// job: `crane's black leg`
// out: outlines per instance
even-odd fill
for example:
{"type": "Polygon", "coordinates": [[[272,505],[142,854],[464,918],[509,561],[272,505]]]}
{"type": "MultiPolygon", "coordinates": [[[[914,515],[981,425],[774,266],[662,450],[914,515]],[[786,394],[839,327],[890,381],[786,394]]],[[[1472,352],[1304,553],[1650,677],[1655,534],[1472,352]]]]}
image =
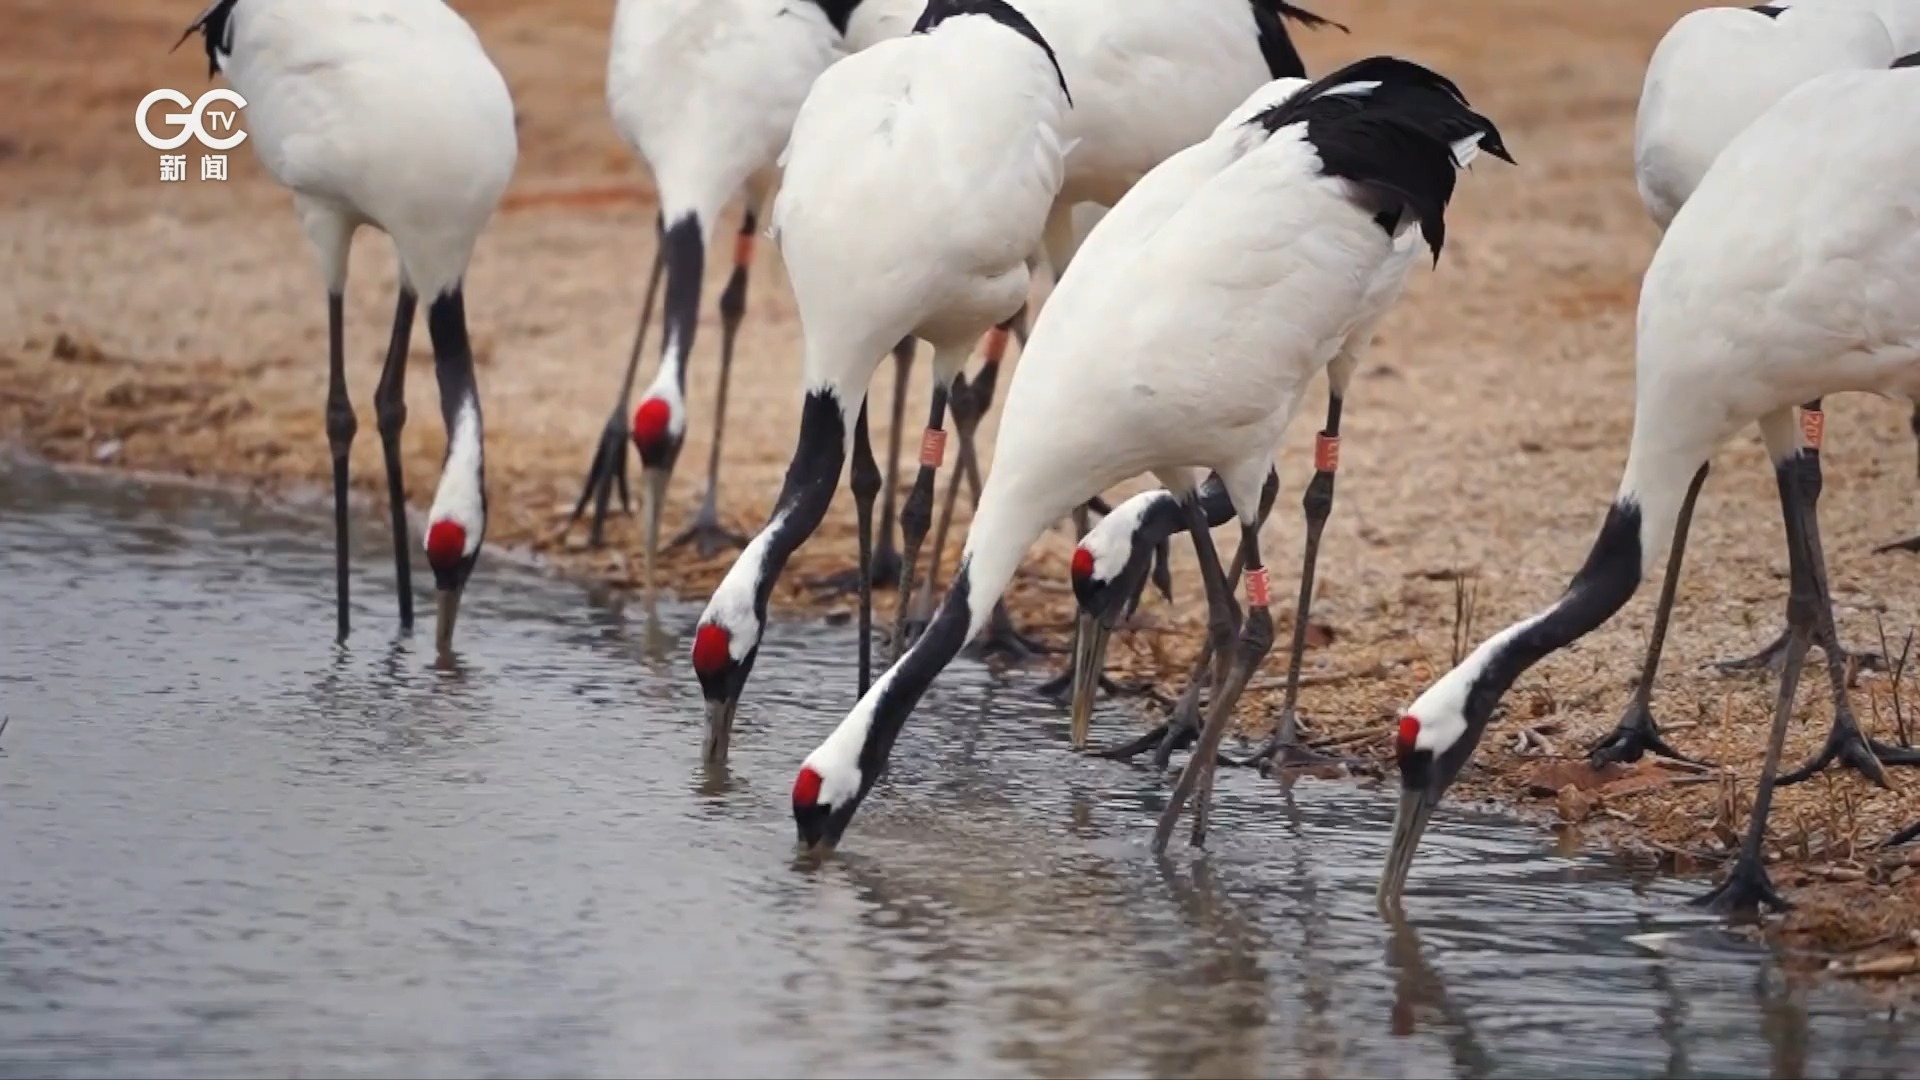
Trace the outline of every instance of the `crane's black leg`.
{"type": "MultiPolygon", "coordinates": [[[[1196,803],[1190,843],[1197,848],[1204,845],[1214,776],[1220,746],[1233,710],[1247,684],[1273,646],[1273,629],[1267,601],[1266,571],[1258,549],[1259,523],[1243,520],[1241,548],[1245,561],[1248,611],[1238,637],[1231,643],[1232,657],[1224,672],[1215,671],[1213,697],[1197,743],[1157,825],[1151,850],[1163,855],[1181,811],[1190,797],[1196,803]]],[[[1227,652],[1216,644],[1216,654],[1227,652]]]]}
{"type": "Polygon", "coordinates": [[[1885,847],[1893,847],[1908,843],[1920,837],[1920,821],[1898,832],[1889,837],[1881,846],[1885,847]]]}
{"type": "Polygon", "coordinates": [[[1811,543],[1807,529],[1813,518],[1812,506],[1803,488],[1803,474],[1795,457],[1776,467],[1788,542],[1791,580],[1788,608],[1788,639],[1772,728],[1746,836],[1740,852],[1725,881],[1694,903],[1728,915],[1754,915],[1763,904],[1779,912],[1789,906],[1772,886],[1760,854],[1781,754],[1803,664],[1819,619],[1822,585],[1814,566],[1818,549],[1811,543]]]}
{"type": "Polygon", "coordinates": [[[326,427],[333,467],[336,553],[337,641],[344,643],[349,633],[348,527],[347,508],[349,451],[358,425],[349,399],[344,372],[344,303],[341,294],[328,292],[329,340],[329,382],[326,406],[326,427]]]}
{"type": "Polygon", "coordinates": [[[1267,744],[1243,763],[1263,769],[1331,765],[1349,766],[1359,764],[1347,759],[1318,754],[1306,748],[1298,737],[1297,702],[1320,540],[1333,503],[1339,452],[1339,427],[1343,397],[1333,392],[1329,397],[1326,425],[1316,438],[1315,473],[1303,494],[1302,504],[1307,526],[1303,570],[1299,588],[1289,660],[1288,679],[1281,718],[1267,744]]]}
{"type": "Polygon", "coordinates": [[[725,548],[744,548],[748,538],[722,526],[717,513],[717,487],[734,349],[738,331],[746,310],[749,274],[753,258],[757,228],[755,211],[749,206],[744,212],[736,238],[734,268],[719,300],[722,329],[721,361],[713,438],[710,445],[707,487],[694,521],[667,544],[669,550],[692,542],[700,558],[709,558],[725,548]]]}
{"type": "Polygon", "coordinates": [[[1629,763],[1639,760],[1647,751],[1682,761],[1694,760],[1681,755],[1665,742],[1650,711],[1650,698],[1677,590],[1694,505],[1709,469],[1704,463],[1694,477],[1685,496],[1676,525],[1661,592],[1641,676],[1630,704],[1615,729],[1589,749],[1589,765],[1597,770],[1612,762],[1629,763]]]}
{"type": "MultiPolygon", "coordinates": [[[[1796,466],[1802,473],[1802,488],[1810,506],[1816,507],[1823,487],[1820,451],[1824,436],[1824,416],[1821,399],[1815,399],[1801,406],[1800,420],[1806,447],[1796,466]]],[[[1723,673],[1766,671],[1779,674],[1789,633],[1783,630],[1774,640],[1757,652],[1746,657],[1716,662],[1712,665],[1723,673]]],[[[1836,639],[1829,641],[1817,634],[1815,643],[1824,651],[1831,649],[1837,651],[1843,666],[1850,658],[1859,670],[1875,670],[1883,666],[1881,657],[1871,651],[1850,655],[1836,639]]]]}
{"type": "Polygon", "coordinates": [[[849,481],[855,504],[858,525],[859,561],[858,589],[860,600],[858,627],[858,695],[864,697],[870,685],[872,638],[872,587],[870,577],[872,554],[872,505],[881,485],[881,477],[871,449],[866,404],[863,399],[856,425],[849,481]]]}
{"type": "MultiPolygon", "coordinates": [[[[915,596],[907,625],[907,640],[912,641],[924,628],[932,603],[931,595],[939,577],[950,526],[962,479],[969,475],[969,465],[978,467],[969,455],[970,442],[963,436],[956,468],[949,475],[942,501],[941,512],[934,530],[927,571],[915,596]]],[[[963,374],[957,375],[949,392],[948,401],[955,430],[969,434],[978,422],[972,383],[963,374]]],[[[976,506],[979,496],[979,484],[976,478],[973,490],[976,506]]],[[[984,370],[979,377],[987,377],[984,370]]]]}
{"type": "Polygon", "coordinates": [[[589,545],[598,549],[604,542],[604,522],[614,486],[618,486],[623,511],[631,511],[628,493],[627,452],[629,437],[629,410],[632,387],[662,278],[664,249],[661,245],[664,223],[656,217],[656,255],[646,291],[639,323],[616,404],[605,426],[579,496],[564,528],[570,528],[581,516],[590,500],[594,508],[590,524],[589,545]]]}
{"type": "MultiPolygon", "coordinates": [[[[1873,550],[1876,554],[1900,551],[1920,553],[1920,534],[1908,538],[1882,545],[1873,550]]],[[[1920,449],[1920,404],[1916,404],[1910,416],[1910,429],[1916,441],[1916,446],[1920,449]]],[[[1917,460],[1916,479],[1920,481],[1920,460],[1917,460]]]]}
{"type": "MultiPolygon", "coordinates": [[[[878,532],[878,545],[868,577],[873,588],[884,588],[897,585],[901,563],[895,536],[897,482],[908,389],[908,378],[915,350],[915,339],[905,336],[893,349],[895,363],[891,422],[888,434],[888,467],[884,479],[884,495],[878,532]]],[[[810,579],[807,583],[809,587],[831,595],[858,591],[858,569],[810,579]]]]}
{"type": "Polygon", "coordinates": [[[399,441],[406,420],[405,375],[412,326],[417,304],[417,296],[409,285],[402,283],[399,292],[389,346],[375,397],[377,425],[382,442],[388,488],[396,568],[396,578],[401,628],[409,631],[413,624],[413,598],[410,575],[411,559],[399,441]]]}
{"type": "Polygon", "coordinates": [[[948,397],[948,387],[937,382],[933,391],[927,427],[922,440],[919,471],[901,512],[903,546],[898,601],[891,641],[891,657],[898,658],[907,646],[906,625],[913,597],[918,554],[932,523],[932,500],[935,470],[943,463],[945,442],[944,424],[948,397]]]}
{"type": "Polygon", "coordinates": [[[1164,768],[1174,751],[1191,743],[1198,734],[1198,695],[1200,686],[1211,676],[1213,687],[1221,686],[1231,644],[1239,630],[1240,614],[1233,599],[1246,553],[1244,539],[1230,575],[1222,571],[1197,489],[1184,502],[1188,520],[1188,530],[1194,544],[1208,604],[1208,633],[1185,690],[1166,722],[1132,742],[1095,754],[1114,760],[1127,760],[1154,749],[1156,768],[1164,768]]]}
{"type": "Polygon", "coordinates": [[[1804,765],[1779,779],[1783,786],[1802,782],[1836,761],[1855,770],[1882,788],[1890,788],[1883,765],[1920,765],[1920,749],[1896,747],[1866,738],[1856,725],[1848,700],[1849,665],[1846,652],[1839,647],[1816,511],[1812,500],[1805,497],[1806,481],[1802,473],[1802,541],[1807,553],[1807,573],[1811,576],[1815,606],[1814,639],[1826,653],[1830,685],[1834,703],[1834,716],[1828,737],[1820,752],[1804,765]]]}

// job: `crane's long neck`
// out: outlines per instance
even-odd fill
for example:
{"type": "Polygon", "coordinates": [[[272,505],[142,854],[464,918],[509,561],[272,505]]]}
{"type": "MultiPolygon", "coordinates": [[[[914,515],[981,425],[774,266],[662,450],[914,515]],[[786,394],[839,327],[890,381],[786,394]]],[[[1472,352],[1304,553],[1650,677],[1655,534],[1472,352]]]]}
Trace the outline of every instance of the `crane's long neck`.
{"type": "Polygon", "coordinates": [[[847,414],[836,391],[829,387],[810,390],[804,400],[798,441],[769,522],[754,539],[740,560],[753,574],[754,611],[763,625],[771,591],[794,551],[817,530],[831,502],[847,451],[847,414]]]}
{"type": "Polygon", "coordinates": [[[704,264],[706,222],[695,212],[688,212],[669,223],[662,238],[666,285],[663,315],[664,331],[660,379],[664,380],[670,370],[675,388],[684,401],[686,369],[696,334],[704,264]]]}
{"type": "Polygon", "coordinates": [[[915,644],[877,681],[815,754],[838,755],[856,747],[862,784],[869,788],[884,769],[896,738],[925,691],[968,642],[984,628],[1028,549],[1049,524],[1061,518],[1085,497],[1032,498],[1016,484],[996,486],[990,478],[949,591],[915,644]]]}
{"type": "Polygon", "coordinates": [[[1465,714],[1471,723],[1484,723],[1500,698],[1526,669],[1603,625],[1631,598],[1648,571],[1667,550],[1684,503],[1705,477],[1705,459],[1651,461],[1636,449],[1620,489],[1583,564],[1561,597],[1548,609],[1510,626],[1486,641],[1430,693],[1457,679],[1466,680],[1465,714]]]}

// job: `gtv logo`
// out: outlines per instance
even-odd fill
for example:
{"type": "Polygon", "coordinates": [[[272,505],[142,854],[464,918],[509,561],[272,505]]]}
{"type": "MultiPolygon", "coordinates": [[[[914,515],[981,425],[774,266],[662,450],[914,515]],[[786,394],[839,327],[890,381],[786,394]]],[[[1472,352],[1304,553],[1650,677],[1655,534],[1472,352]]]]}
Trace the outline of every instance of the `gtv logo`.
{"type": "Polygon", "coordinates": [[[229,88],[217,88],[207,91],[196,102],[177,90],[163,88],[152,91],[141,100],[135,115],[136,129],[143,141],[156,150],[169,151],[181,147],[190,139],[195,139],[209,149],[224,151],[239,146],[247,137],[247,132],[234,130],[238,110],[247,104],[241,95],[229,88]],[[191,110],[185,113],[167,113],[161,118],[167,123],[180,125],[181,131],[165,139],[154,135],[147,116],[154,105],[163,101],[191,110]],[[233,110],[209,112],[210,106],[223,102],[231,103],[233,110]],[[216,138],[209,133],[209,128],[229,132],[225,136],[216,138]]]}
{"type": "MultiPolygon", "coordinates": [[[[135,114],[136,130],[142,141],[152,148],[161,151],[161,179],[170,183],[186,179],[186,153],[172,153],[193,139],[210,151],[225,151],[236,147],[248,137],[246,132],[234,130],[238,110],[247,106],[244,97],[229,88],[214,88],[193,101],[177,90],[163,88],[152,91],[141,100],[135,114]],[[166,113],[162,118],[167,124],[178,125],[178,132],[165,138],[156,135],[149,124],[149,112],[161,101],[190,111],[166,113]],[[222,103],[230,104],[230,109],[215,110],[210,107],[222,103]],[[215,130],[226,134],[216,136],[215,130]]],[[[225,153],[208,153],[201,156],[201,179],[223,181],[227,178],[225,153]]]]}

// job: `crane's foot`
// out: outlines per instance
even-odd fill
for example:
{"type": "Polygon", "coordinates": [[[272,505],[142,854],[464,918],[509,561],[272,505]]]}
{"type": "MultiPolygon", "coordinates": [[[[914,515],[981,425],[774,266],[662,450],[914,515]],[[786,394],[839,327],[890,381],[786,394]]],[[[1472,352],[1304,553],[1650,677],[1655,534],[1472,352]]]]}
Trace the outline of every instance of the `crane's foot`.
{"type": "Polygon", "coordinates": [[[1820,752],[1804,765],[1779,777],[1778,784],[1782,786],[1799,784],[1836,762],[1859,773],[1871,782],[1884,789],[1891,789],[1884,769],[1885,765],[1920,765],[1920,749],[1895,747],[1865,737],[1850,716],[1842,715],[1836,719],[1820,752]]]}
{"type": "Polygon", "coordinates": [[[1920,553],[1920,533],[1915,536],[1881,545],[1873,549],[1873,554],[1880,554],[1901,551],[1911,553],[1920,553]]]}
{"type": "Polygon", "coordinates": [[[613,416],[605,427],[574,507],[561,531],[564,535],[592,505],[592,515],[589,521],[589,546],[600,549],[604,544],[604,525],[613,492],[617,487],[622,512],[631,512],[627,467],[628,431],[623,411],[617,407],[613,416]]]}
{"type": "Polygon", "coordinates": [[[1759,859],[1742,854],[1736,861],[1726,879],[1707,893],[1690,901],[1694,905],[1728,917],[1754,918],[1758,916],[1762,905],[1774,912],[1786,912],[1792,906],[1776,891],[1759,859]]]}
{"type": "Polygon", "coordinates": [[[703,504],[694,522],[670,540],[665,547],[668,551],[692,544],[700,559],[710,559],[724,550],[745,548],[748,538],[721,525],[712,504],[703,504]]]}
{"type": "Polygon", "coordinates": [[[1672,759],[1702,765],[1709,763],[1683,755],[1670,746],[1663,738],[1647,704],[1635,700],[1612,731],[1589,748],[1588,766],[1597,771],[1612,763],[1627,764],[1638,761],[1649,752],[1672,759]]]}
{"type": "MultiPolygon", "coordinates": [[[[1784,629],[1775,639],[1757,652],[1747,657],[1712,662],[1710,666],[1723,674],[1733,674],[1763,671],[1777,677],[1781,672],[1785,659],[1788,635],[1784,629]]],[[[1884,659],[1874,652],[1853,652],[1842,649],[1841,660],[1849,666],[1848,671],[1871,671],[1884,670],[1884,659]]]]}
{"type": "MultiPolygon", "coordinates": [[[[1173,753],[1192,747],[1199,734],[1199,695],[1196,689],[1189,689],[1175,705],[1168,719],[1136,739],[1122,745],[1092,752],[1092,756],[1117,761],[1130,761],[1149,751],[1153,751],[1153,768],[1167,770],[1173,753]]],[[[1238,764],[1223,753],[1216,753],[1216,766],[1234,767],[1238,764]]]]}
{"type": "MultiPolygon", "coordinates": [[[[898,585],[901,568],[901,560],[898,550],[890,544],[873,553],[869,575],[870,587],[876,590],[893,588],[898,585]]],[[[860,587],[860,569],[856,566],[843,571],[810,579],[804,583],[823,596],[857,594],[860,587]]]]}
{"type": "MultiPolygon", "coordinates": [[[[1163,770],[1169,766],[1172,755],[1193,745],[1199,734],[1196,723],[1161,723],[1134,740],[1118,746],[1088,752],[1091,756],[1114,761],[1127,762],[1151,751],[1155,768],[1163,770]]],[[[1238,763],[1223,753],[1216,753],[1216,765],[1220,767],[1235,767],[1238,763]]]]}
{"type": "MultiPolygon", "coordinates": [[[[988,627],[969,648],[976,655],[982,657],[1001,657],[1014,664],[1023,664],[1042,654],[1056,651],[1043,644],[1028,638],[1015,629],[1003,601],[995,604],[988,627]]],[[[921,626],[914,630],[915,637],[925,627],[921,626]]]]}
{"type": "Polygon", "coordinates": [[[1351,771],[1358,771],[1370,768],[1369,764],[1358,759],[1325,754],[1312,750],[1299,739],[1297,724],[1292,716],[1284,717],[1262,748],[1238,763],[1244,767],[1258,768],[1264,776],[1287,769],[1308,768],[1339,768],[1351,771]]]}

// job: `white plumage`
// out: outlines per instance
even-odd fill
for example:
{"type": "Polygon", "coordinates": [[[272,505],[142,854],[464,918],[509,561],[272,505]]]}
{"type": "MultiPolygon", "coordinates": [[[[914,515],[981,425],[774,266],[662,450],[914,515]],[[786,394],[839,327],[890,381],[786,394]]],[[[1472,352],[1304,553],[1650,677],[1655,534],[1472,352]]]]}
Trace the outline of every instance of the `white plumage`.
{"type": "Polygon", "coordinates": [[[1640,195],[1655,223],[1664,230],[1728,142],[1784,94],[1812,77],[1835,70],[1888,67],[1898,54],[1885,26],[1875,14],[1831,2],[1766,14],[1746,8],[1704,8],[1681,17],[1658,44],[1648,66],[1636,119],[1635,166],[1640,195]]]}
{"type": "MultiPolygon", "coordinates": [[[[1920,260],[1920,69],[1832,72],[1798,86],[1731,140],[1674,218],[1644,278],[1638,312],[1634,431],[1617,496],[1584,567],[1555,605],[1494,635],[1410,705],[1399,728],[1403,794],[1381,898],[1396,901],[1428,815],[1477,744],[1501,696],[1525,669],[1605,622],[1630,598],[1644,575],[1673,547],[1653,639],[1663,638],[1695,496],[1711,455],[1739,432],[1757,423],[1779,477],[1798,605],[1791,605],[1781,697],[1747,842],[1728,880],[1706,900],[1734,911],[1777,902],[1759,859],[1759,843],[1799,670],[1810,641],[1825,649],[1836,716],[1828,746],[1843,754],[1920,762],[1920,753],[1895,754],[1862,738],[1848,708],[1845,666],[1838,657],[1808,478],[1807,442],[1793,410],[1798,403],[1849,390],[1920,401],[1920,260]]],[[[1621,727],[1654,728],[1641,698],[1621,727]]]]}
{"type": "Polygon", "coordinates": [[[891,40],[836,64],[819,79],[796,121],[770,223],[791,278],[805,333],[805,389],[851,390],[843,404],[850,427],[868,378],[888,348],[908,333],[935,347],[937,381],[950,382],[984,331],[1015,313],[1025,301],[1029,280],[1027,262],[1062,182],[1067,146],[1060,133],[1068,105],[1053,64],[1038,45],[984,16],[960,16],[925,34],[891,40]]]}
{"type": "MultiPolygon", "coordinates": [[[[1173,154],[1199,141],[1252,91],[1276,78],[1301,76],[1301,70],[1276,70],[1263,52],[1262,30],[1255,17],[1256,5],[1318,26],[1322,21],[1298,9],[1264,0],[1135,0],[1125,3],[1087,3],[1082,0],[1013,0],[1016,7],[1054,48],[1075,100],[1061,133],[1077,149],[1069,160],[1047,237],[1046,252],[1056,278],[1064,274],[1076,242],[1087,234],[1073,222],[1072,207],[1085,201],[1111,207],[1143,176],[1173,154]]],[[[926,0],[861,0],[848,19],[847,44],[855,50],[909,32],[926,0]]],[[[1297,55],[1283,35],[1264,43],[1287,56],[1286,67],[1298,68],[1297,55]]]]}
{"type": "Polygon", "coordinates": [[[217,0],[192,26],[205,36],[209,59],[246,100],[249,141],[266,170],[292,191],[300,221],[315,251],[330,295],[330,344],[334,357],[328,411],[335,470],[340,635],[347,632],[345,560],[345,454],[356,424],[345,395],[338,299],[345,287],[351,238],[362,225],[382,229],[393,239],[401,270],[401,307],[377,402],[393,502],[402,622],[411,623],[411,604],[397,444],[404,404],[399,395],[415,297],[427,298],[449,448],[429,518],[426,547],[441,593],[440,641],[448,645],[459,595],[474,565],[486,529],[482,422],[465,322],[462,282],[473,247],[510,181],[517,157],[513,104],[505,83],[466,21],[439,0],[217,0]]]}
{"type": "MultiPolygon", "coordinates": [[[[932,679],[982,627],[1029,546],[1050,523],[1107,486],[1151,470],[1176,490],[1192,483],[1191,467],[1220,473],[1251,545],[1254,515],[1273,452],[1308,383],[1367,320],[1374,283],[1401,254],[1398,235],[1419,227],[1436,240],[1444,226],[1436,217],[1451,191],[1452,141],[1473,130],[1462,151],[1484,134],[1496,148],[1498,133],[1451,95],[1451,85],[1413,64],[1378,58],[1349,67],[1304,91],[1299,83],[1258,91],[1263,102],[1294,92],[1272,119],[1230,124],[1151,171],[1095,228],[1038,322],[1012,382],[989,478],[952,588],[922,639],[880,679],[804,764],[794,790],[795,815],[803,843],[833,845],[884,766],[897,732],[932,679]],[[1420,88],[1419,106],[1392,120],[1395,131],[1420,130],[1428,166],[1443,162],[1444,192],[1411,193],[1394,153],[1342,123],[1358,112],[1373,119],[1406,104],[1392,96],[1404,83],[1420,88]],[[1436,209],[1434,220],[1416,220],[1411,201],[1436,209]]],[[[1212,766],[1212,754],[1197,749],[1189,774],[1212,766]]]]}
{"type": "Polygon", "coordinates": [[[1904,55],[1920,50],[1920,4],[1912,0],[1781,0],[1772,6],[1783,8],[1824,9],[1842,9],[1869,12],[1877,16],[1885,26],[1897,50],[1904,55]]]}

